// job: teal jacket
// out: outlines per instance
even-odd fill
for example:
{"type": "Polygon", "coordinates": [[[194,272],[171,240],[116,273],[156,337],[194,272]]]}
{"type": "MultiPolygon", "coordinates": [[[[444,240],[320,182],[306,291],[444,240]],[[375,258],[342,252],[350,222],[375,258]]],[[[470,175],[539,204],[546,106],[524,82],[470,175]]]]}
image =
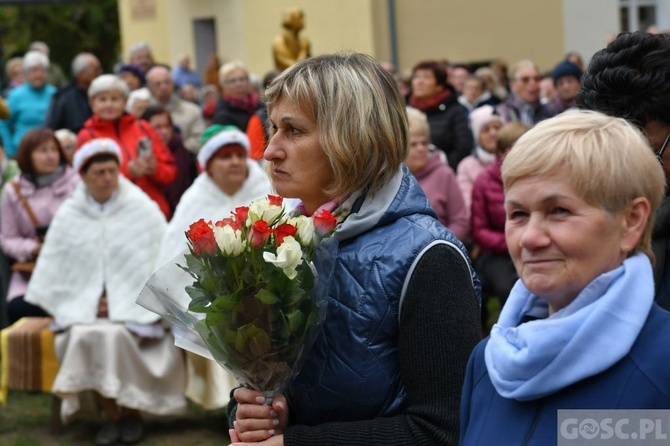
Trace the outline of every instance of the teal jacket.
{"type": "Polygon", "coordinates": [[[17,152],[19,144],[23,136],[28,130],[42,126],[53,95],[57,91],[54,86],[47,84],[41,88],[37,89],[33,88],[29,83],[25,82],[8,93],[7,104],[10,110],[10,114],[9,119],[0,122],[0,132],[7,156],[13,158],[17,152]]]}

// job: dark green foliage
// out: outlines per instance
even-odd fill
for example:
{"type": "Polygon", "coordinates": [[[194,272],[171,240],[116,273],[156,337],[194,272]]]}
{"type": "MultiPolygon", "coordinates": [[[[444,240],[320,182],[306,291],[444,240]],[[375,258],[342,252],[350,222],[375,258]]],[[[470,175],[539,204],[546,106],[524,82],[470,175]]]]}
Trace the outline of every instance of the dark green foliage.
{"type": "Polygon", "coordinates": [[[120,36],[117,0],[85,0],[75,3],[65,3],[21,6],[0,6],[0,49],[3,63],[11,57],[24,54],[32,41],[44,41],[50,48],[50,60],[61,67],[69,79],[72,59],[80,52],[91,52],[99,58],[105,72],[111,72],[120,52],[120,36]]]}

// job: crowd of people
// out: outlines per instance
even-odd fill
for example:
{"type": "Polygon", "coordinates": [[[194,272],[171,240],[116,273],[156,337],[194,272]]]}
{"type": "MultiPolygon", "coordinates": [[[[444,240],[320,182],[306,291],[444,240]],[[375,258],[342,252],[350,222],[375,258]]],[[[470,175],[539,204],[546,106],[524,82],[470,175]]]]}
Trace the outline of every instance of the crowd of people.
{"type": "Polygon", "coordinates": [[[437,60],[419,60],[407,74],[397,73],[392,65],[355,53],[311,57],[258,79],[239,60],[222,64],[213,56],[202,78],[191,68],[188,55],[180,55],[174,68],[157,62],[145,42],[132,46],[129,59],[107,74],[94,54],[82,52],[72,60],[70,84],[58,80],[44,43],[36,41],[22,58],[7,62],[6,119],[0,121],[2,184],[0,216],[0,322],[7,327],[24,317],[51,316],[61,368],[51,391],[62,399],[61,414],[65,422],[93,412],[105,416],[94,444],[135,443],[143,437],[141,412],[163,415],[183,414],[189,399],[206,408],[228,407],[231,441],[266,445],[419,444],[546,444],[555,441],[557,408],[587,408],[590,400],[602,408],[670,408],[670,391],[662,357],[652,345],[670,338],[669,304],[668,201],[664,196],[670,129],[665,82],[655,72],[670,52],[670,35],[622,34],[594,56],[587,70],[578,54],[570,53],[544,74],[532,60],[472,66],[437,60]],[[339,217],[339,225],[325,249],[336,261],[314,261],[320,275],[330,278],[327,317],[298,377],[268,406],[260,393],[240,386],[215,363],[178,349],[166,323],[134,302],[151,274],[186,249],[185,229],[196,219],[220,220],[235,208],[272,193],[301,200],[297,210],[309,216],[324,208],[339,217]],[[498,299],[503,310],[491,329],[487,312],[489,299],[498,299]],[[633,375],[635,384],[614,394],[606,390],[633,375]],[[605,318],[623,310],[632,316],[608,322],[605,318]]]}

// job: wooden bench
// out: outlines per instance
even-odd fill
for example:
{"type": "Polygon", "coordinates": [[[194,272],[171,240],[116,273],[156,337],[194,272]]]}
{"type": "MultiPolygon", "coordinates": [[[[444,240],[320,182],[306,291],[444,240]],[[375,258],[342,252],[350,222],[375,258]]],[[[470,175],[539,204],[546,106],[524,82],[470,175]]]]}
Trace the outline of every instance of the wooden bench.
{"type": "MultiPolygon", "coordinates": [[[[49,329],[52,318],[43,318],[31,317],[21,319],[11,326],[0,331],[0,356],[1,360],[0,379],[0,404],[6,404],[9,389],[14,390],[33,392],[45,392],[50,393],[60,366],[55,353],[55,334],[49,329]]],[[[57,434],[61,432],[62,426],[60,415],[60,409],[61,399],[53,395],[52,410],[50,424],[52,433],[57,434]]]]}

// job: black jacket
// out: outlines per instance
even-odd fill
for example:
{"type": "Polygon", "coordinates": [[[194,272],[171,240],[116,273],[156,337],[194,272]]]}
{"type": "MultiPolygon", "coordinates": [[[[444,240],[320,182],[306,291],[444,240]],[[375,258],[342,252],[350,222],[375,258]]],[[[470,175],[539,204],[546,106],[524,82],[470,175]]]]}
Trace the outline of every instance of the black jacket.
{"type": "Polygon", "coordinates": [[[45,119],[45,126],[55,130],[66,128],[71,130],[76,134],[83,126],[85,121],[89,119],[93,114],[89,104],[87,91],[82,89],[73,81],[68,86],[54,94],[45,119]]]}
{"type": "Polygon", "coordinates": [[[451,94],[436,106],[427,110],[423,110],[427,117],[430,129],[430,138],[432,143],[446,154],[450,166],[455,172],[461,160],[470,155],[474,146],[474,140],[468,122],[466,109],[458,102],[456,93],[450,86],[451,94]]]}
{"type": "Polygon", "coordinates": [[[247,111],[236,107],[232,104],[222,98],[220,98],[217,103],[214,112],[212,120],[212,124],[229,125],[233,125],[240,129],[242,132],[246,132],[249,121],[254,112],[251,113],[247,111]]]}

